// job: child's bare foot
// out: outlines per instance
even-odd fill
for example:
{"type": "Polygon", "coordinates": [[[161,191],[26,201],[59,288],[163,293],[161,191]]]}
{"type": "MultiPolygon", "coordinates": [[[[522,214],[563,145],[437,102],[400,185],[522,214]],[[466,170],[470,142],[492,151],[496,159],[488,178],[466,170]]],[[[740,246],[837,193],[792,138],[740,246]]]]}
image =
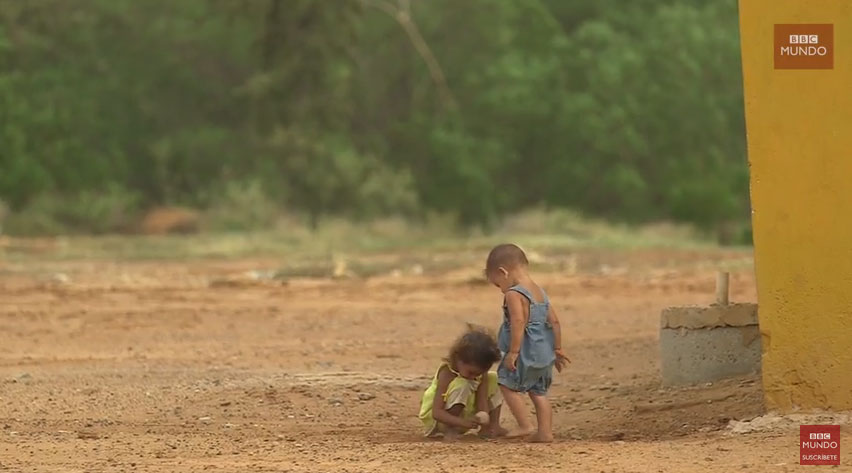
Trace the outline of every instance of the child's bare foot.
{"type": "Polygon", "coordinates": [[[535,432],[535,430],[533,427],[529,427],[525,428],[520,427],[509,431],[505,434],[506,438],[517,438],[526,437],[535,432]]]}
{"type": "Polygon", "coordinates": [[[509,432],[508,429],[499,426],[495,428],[491,428],[487,427],[482,429],[480,435],[485,438],[497,438],[506,436],[509,432]]]}
{"type": "Polygon", "coordinates": [[[454,442],[458,441],[461,436],[458,432],[452,429],[450,429],[445,432],[444,431],[443,441],[446,442],[454,442]]]}
{"type": "Polygon", "coordinates": [[[544,434],[537,432],[530,436],[526,441],[533,443],[552,443],[554,439],[552,434],[544,434]]]}

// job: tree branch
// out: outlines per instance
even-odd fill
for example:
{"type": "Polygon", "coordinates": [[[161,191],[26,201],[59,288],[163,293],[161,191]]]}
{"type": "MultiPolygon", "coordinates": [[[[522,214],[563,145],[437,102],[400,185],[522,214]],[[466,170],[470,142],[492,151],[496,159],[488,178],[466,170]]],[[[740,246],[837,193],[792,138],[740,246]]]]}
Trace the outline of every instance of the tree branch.
{"type": "Polygon", "coordinates": [[[431,78],[437,89],[443,104],[446,108],[453,110],[457,108],[457,103],[453,94],[447,83],[445,75],[437,59],[413,19],[411,13],[410,0],[399,0],[396,5],[387,0],[361,0],[362,3],[381,10],[395,19],[403,29],[417,52],[428,68],[431,78]]]}

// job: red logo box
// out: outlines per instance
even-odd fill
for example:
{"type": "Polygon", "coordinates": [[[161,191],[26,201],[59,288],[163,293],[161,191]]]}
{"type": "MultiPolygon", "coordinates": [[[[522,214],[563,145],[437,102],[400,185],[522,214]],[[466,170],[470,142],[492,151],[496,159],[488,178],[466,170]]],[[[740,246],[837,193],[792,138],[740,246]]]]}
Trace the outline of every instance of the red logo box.
{"type": "Polygon", "coordinates": [[[774,24],[774,69],[834,69],[834,31],[833,24],[774,24]]]}
{"type": "Polygon", "coordinates": [[[800,425],[800,465],[840,465],[840,425],[800,425]]]}

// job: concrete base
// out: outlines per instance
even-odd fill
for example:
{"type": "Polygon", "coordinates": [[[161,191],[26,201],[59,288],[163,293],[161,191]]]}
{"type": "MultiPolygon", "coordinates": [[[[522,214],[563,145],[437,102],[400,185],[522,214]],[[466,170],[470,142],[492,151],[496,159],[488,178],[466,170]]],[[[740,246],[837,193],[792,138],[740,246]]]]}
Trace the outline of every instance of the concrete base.
{"type": "Polygon", "coordinates": [[[760,371],[761,351],[760,334],[757,322],[757,306],[753,304],[734,304],[725,306],[695,307],[675,307],[664,310],[661,319],[660,340],[663,385],[697,384],[760,371]]]}

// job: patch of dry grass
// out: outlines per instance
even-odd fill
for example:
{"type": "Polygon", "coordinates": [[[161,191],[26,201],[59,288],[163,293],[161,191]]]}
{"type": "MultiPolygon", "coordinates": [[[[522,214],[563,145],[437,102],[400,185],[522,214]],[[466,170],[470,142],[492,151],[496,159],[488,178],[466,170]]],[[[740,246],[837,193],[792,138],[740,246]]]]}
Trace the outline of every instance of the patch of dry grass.
{"type": "Polygon", "coordinates": [[[316,231],[292,219],[282,221],[271,230],[237,233],[207,233],[185,236],[80,236],[34,239],[7,238],[0,243],[0,258],[10,261],[85,259],[139,260],[222,259],[257,257],[282,257],[288,264],[281,270],[304,274],[333,272],[334,260],[346,259],[352,271],[367,275],[395,268],[420,268],[424,271],[477,261],[494,244],[510,241],[532,251],[552,256],[590,248],[618,250],[647,248],[708,249],[717,246],[688,227],[669,224],[644,225],[636,227],[583,218],[571,212],[535,210],[510,217],[492,233],[461,230],[446,222],[436,220],[423,224],[413,224],[400,219],[387,219],[364,223],[335,219],[325,220],[316,231]],[[369,255],[369,263],[359,261],[369,255]]]}

